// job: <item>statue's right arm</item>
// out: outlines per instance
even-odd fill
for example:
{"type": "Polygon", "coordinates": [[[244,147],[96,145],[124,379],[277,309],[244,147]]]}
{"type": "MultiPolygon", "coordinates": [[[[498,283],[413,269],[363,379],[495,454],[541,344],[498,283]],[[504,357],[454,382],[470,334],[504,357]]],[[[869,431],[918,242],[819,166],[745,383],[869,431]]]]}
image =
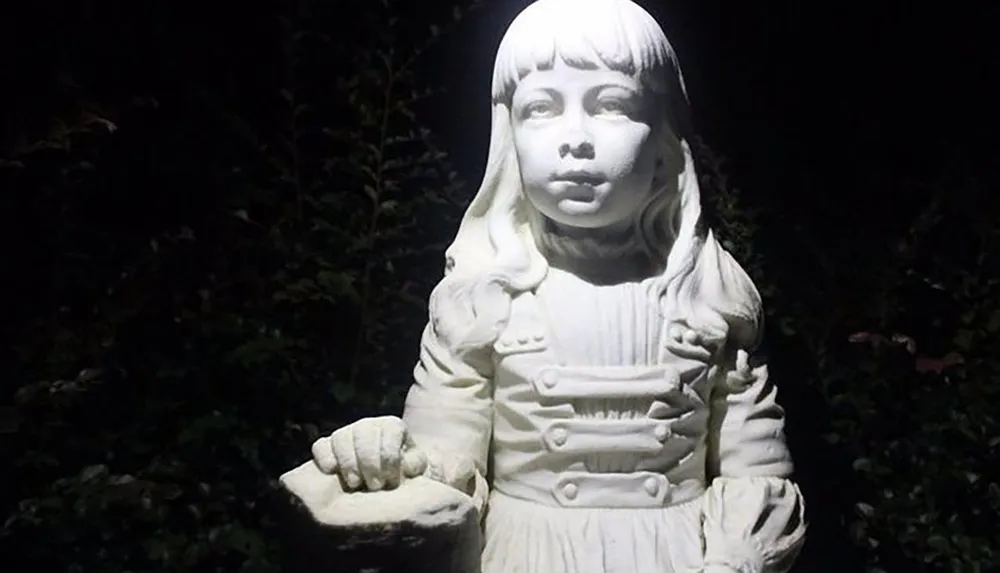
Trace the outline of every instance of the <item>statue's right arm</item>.
{"type": "Polygon", "coordinates": [[[414,383],[408,392],[402,418],[416,447],[426,454],[428,465],[425,475],[446,483],[470,495],[482,516],[488,493],[486,477],[492,431],[493,406],[491,349],[474,350],[460,356],[447,347],[428,323],[422,335],[419,360],[414,370],[414,383]]]}

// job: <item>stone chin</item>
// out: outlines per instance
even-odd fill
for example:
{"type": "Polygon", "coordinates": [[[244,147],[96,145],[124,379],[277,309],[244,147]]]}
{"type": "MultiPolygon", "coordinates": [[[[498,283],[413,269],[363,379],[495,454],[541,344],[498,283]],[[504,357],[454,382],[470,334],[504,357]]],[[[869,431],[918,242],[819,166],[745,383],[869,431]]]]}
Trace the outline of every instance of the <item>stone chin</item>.
{"type": "Polygon", "coordinates": [[[631,213],[617,213],[618,209],[611,209],[606,199],[608,194],[605,189],[582,187],[578,189],[563,190],[548,193],[544,200],[533,200],[529,195],[529,205],[546,218],[559,225],[565,227],[584,229],[595,229],[618,226],[626,220],[631,217],[631,213]]]}
{"type": "Polygon", "coordinates": [[[590,227],[601,226],[608,223],[608,218],[602,211],[602,203],[598,200],[564,199],[557,201],[555,212],[551,218],[561,223],[569,225],[590,227]]]}
{"type": "Polygon", "coordinates": [[[560,226],[574,228],[591,230],[614,227],[618,227],[628,222],[631,218],[631,213],[621,214],[613,212],[599,199],[586,200],[574,199],[563,199],[557,201],[553,207],[540,211],[544,216],[560,226]]]}

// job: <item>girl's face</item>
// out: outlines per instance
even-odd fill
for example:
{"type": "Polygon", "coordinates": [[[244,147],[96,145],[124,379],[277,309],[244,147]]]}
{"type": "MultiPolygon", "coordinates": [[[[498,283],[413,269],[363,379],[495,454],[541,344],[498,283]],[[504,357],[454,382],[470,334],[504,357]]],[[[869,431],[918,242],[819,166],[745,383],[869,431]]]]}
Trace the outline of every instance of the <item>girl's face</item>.
{"type": "Polygon", "coordinates": [[[586,69],[573,68],[558,59],[552,69],[531,72],[520,81],[513,95],[511,113],[513,136],[525,195],[534,208],[560,226],[592,229],[624,227],[630,224],[650,193],[656,162],[654,103],[632,76],[604,68],[586,69]]]}

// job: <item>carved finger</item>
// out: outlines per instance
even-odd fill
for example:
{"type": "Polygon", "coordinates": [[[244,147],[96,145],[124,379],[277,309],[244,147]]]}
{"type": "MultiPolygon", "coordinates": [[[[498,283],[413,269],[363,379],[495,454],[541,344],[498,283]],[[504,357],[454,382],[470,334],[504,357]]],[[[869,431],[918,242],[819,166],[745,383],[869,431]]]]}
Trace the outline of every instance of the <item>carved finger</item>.
{"type": "Polygon", "coordinates": [[[406,430],[405,426],[401,421],[393,420],[392,422],[384,424],[382,438],[380,446],[381,450],[382,470],[381,475],[386,487],[390,489],[397,487],[401,481],[403,449],[405,444],[406,430]]]}
{"type": "Polygon", "coordinates": [[[699,345],[693,345],[668,339],[664,345],[672,354],[678,357],[702,361],[710,361],[712,357],[712,353],[709,349],[699,345]]]}
{"type": "Polygon", "coordinates": [[[331,436],[332,449],[337,460],[340,473],[349,489],[357,489],[362,483],[360,472],[358,466],[358,458],[355,451],[354,440],[354,429],[350,426],[335,431],[331,436]]]}
{"type": "Polygon", "coordinates": [[[678,342],[682,341],[685,330],[686,330],[683,325],[677,323],[673,323],[668,326],[668,338],[678,342]]]}
{"type": "Polygon", "coordinates": [[[411,437],[407,433],[405,445],[403,449],[402,468],[402,475],[409,478],[416,477],[424,474],[428,466],[428,460],[426,454],[416,446],[411,437]]]}
{"type": "Polygon", "coordinates": [[[360,426],[354,433],[354,448],[358,458],[358,466],[366,488],[370,491],[376,491],[382,488],[382,482],[380,478],[381,468],[381,458],[382,424],[372,420],[366,420],[362,429],[360,426]]]}
{"type": "Polygon", "coordinates": [[[321,471],[328,474],[334,473],[338,468],[337,458],[333,451],[331,440],[329,436],[324,436],[314,441],[312,445],[312,453],[314,461],[321,471]]]}
{"type": "Polygon", "coordinates": [[[701,338],[698,332],[692,329],[685,332],[683,335],[684,342],[694,345],[700,342],[701,338]]]}

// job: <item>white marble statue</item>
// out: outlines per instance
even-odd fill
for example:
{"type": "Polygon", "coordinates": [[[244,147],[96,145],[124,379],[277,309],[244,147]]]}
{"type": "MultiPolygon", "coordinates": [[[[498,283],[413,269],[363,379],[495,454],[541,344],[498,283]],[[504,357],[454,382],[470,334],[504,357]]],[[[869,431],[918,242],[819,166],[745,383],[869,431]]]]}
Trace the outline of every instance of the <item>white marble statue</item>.
{"type": "Polygon", "coordinates": [[[788,570],[805,538],[804,505],[798,487],[787,478],[793,467],[783,434],[783,414],[765,366],[753,352],[761,337],[761,300],[753,283],[702,222],[698,180],[690,152],[687,100],[674,52],[654,18],[630,0],[537,0],[514,19],[499,48],[492,82],[493,122],[486,174],[447,253],[447,272],[430,298],[430,317],[402,417],[362,419],[313,444],[313,460],[282,478],[320,522],[340,524],[439,517],[471,503],[482,518],[482,573],[780,573],[788,570]]]}

